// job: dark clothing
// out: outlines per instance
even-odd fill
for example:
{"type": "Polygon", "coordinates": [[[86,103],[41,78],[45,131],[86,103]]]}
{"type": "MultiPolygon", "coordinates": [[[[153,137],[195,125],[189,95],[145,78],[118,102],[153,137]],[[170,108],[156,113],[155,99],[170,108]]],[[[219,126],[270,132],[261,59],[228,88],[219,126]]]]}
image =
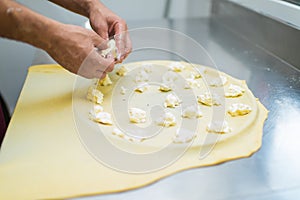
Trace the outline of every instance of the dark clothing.
{"type": "Polygon", "coordinates": [[[0,148],[2,143],[2,142],[4,138],[6,132],[7,126],[9,122],[10,118],[7,108],[0,94],[0,148]]]}

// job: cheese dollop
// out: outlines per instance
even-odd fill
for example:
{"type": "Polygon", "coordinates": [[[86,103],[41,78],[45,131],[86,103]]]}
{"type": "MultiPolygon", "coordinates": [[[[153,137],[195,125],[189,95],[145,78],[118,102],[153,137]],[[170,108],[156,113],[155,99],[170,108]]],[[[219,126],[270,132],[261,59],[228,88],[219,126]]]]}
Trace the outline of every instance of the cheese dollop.
{"type": "Polygon", "coordinates": [[[123,86],[121,86],[120,94],[121,93],[123,95],[125,95],[127,91],[127,89],[123,86]]]}
{"type": "Polygon", "coordinates": [[[135,78],[135,82],[137,83],[150,81],[149,80],[149,74],[143,69],[141,70],[137,73],[137,74],[135,78]]]}
{"type": "Polygon", "coordinates": [[[194,78],[192,76],[191,78],[187,78],[186,81],[184,89],[185,88],[186,89],[197,88],[201,87],[200,86],[199,82],[194,78]]]}
{"type": "Polygon", "coordinates": [[[202,94],[197,97],[199,103],[200,103],[204,105],[208,106],[217,105],[215,106],[221,105],[220,96],[214,93],[210,94],[212,93],[207,92],[203,94],[202,94]]]}
{"type": "Polygon", "coordinates": [[[103,93],[94,86],[90,86],[87,93],[87,99],[94,103],[98,104],[102,104],[103,102],[103,97],[104,97],[103,93]]]}
{"type": "Polygon", "coordinates": [[[125,76],[127,74],[128,70],[125,66],[122,65],[121,67],[117,68],[116,73],[118,76],[125,76]]]}
{"type": "Polygon", "coordinates": [[[146,83],[139,83],[137,87],[135,89],[136,92],[142,93],[148,89],[149,85],[149,84],[145,82],[146,83]]]}
{"type": "Polygon", "coordinates": [[[106,58],[110,53],[112,55],[114,59],[120,60],[120,56],[122,55],[118,54],[118,50],[116,46],[116,43],[114,39],[112,39],[108,41],[107,44],[108,48],[101,51],[101,56],[106,58]]]}
{"type": "Polygon", "coordinates": [[[231,84],[230,84],[228,88],[227,92],[225,92],[225,97],[239,97],[239,96],[243,95],[243,94],[245,91],[246,90],[241,87],[237,85],[231,84]]]}
{"type": "Polygon", "coordinates": [[[216,78],[214,78],[208,81],[209,85],[213,87],[217,87],[225,85],[227,83],[227,79],[226,77],[221,75],[222,76],[220,76],[216,78]]]}
{"type": "Polygon", "coordinates": [[[182,113],[182,117],[185,118],[193,119],[194,118],[198,118],[202,117],[203,114],[202,113],[199,106],[197,105],[191,105],[193,106],[189,106],[184,109],[182,113]]]}
{"type": "Polygon", "coordinates": [[[178,129],[173,140],[174,143],[186,143],[190,142],[196,137],[196,133],[193,131],[185,129],[178,129]]]}
{"type": "Polygon", "coordinates": [[[180,72],[184,70],[185,68],[185,67],[182,63],[178,62],[172,62],[169,66],[170,69],[175,72],[180,72]]]}
{"type": "Polygon", "coordinates": [[[242,116],[247,114],[251,112],[252,110],[250,106],[245,104],[239,103],[235,103],[233,104],[229,107],[228,112],[231,116],[235,117],[236,116],[242,116]]]}
{"type": "Polygon", "coordinates": [[[108,74],[106,74],[106,75],[103,79],[99,80],[98,84],[101,86],[108,86],[112,84],[112,82],[108,74]]]}
{"type": "Polygon", "coordinates": [[[104,112],[102,111],[97,113],[95,112],[90,112],[90,117],[93,121],[101,123],[107,125],[112,125],[112,118],[110,113],[104,112]]]}
{"type": "Polygon", "coordinates": [[[123,133],[120,129],[115,127],[116,128],[113,128],[112,134],[117,136],[128,141],[133,142],[141,142],[145,140],[145,138],[131,137],[123,133]]]}
{"type": "Polygon", "coordinates": [[[176,124],[176,119],[174,115],[170,112],[166,112],[162,117],[158,118],[157,123],[158,125],[166,127],[175,126],[176,124]]]}
{"type": "Polygon", "coordinates": [[[221,134],[225,133],[229,133],[231,130],[232,129],[228,126],[228,122],[224,120],[225,121],[216,121],[210,122],[207,126],[207,130],[208,132],[221,133],[221,134]]]}
{"type": "Polygon", "coordinates": [[[131,122],[136,123],[145,123],[146,121],[146,112],[144,110],[137,108],[130,108],[129,111],[129,117],[131,122]]]}
{"type": "Polygon", "coordinates": [[[180,104],[180,100],[173,94],[168,94],[165,100],[164,105],[166,107],[174,108],[180,104]]]}

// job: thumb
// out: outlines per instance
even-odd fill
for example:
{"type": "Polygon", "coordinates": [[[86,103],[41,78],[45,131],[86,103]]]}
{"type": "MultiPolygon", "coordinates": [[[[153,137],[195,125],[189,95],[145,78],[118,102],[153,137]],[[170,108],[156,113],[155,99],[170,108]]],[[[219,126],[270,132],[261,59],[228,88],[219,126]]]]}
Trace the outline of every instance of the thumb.
{"type": "Polygon", "coordinates": [[[108,40],[103,39],[101,36],[94,32],[93,32],[92,36],[91,36],[94,47],[95,47],[100,50],[106,49],[108,48],[107,44],[108,40]]]}

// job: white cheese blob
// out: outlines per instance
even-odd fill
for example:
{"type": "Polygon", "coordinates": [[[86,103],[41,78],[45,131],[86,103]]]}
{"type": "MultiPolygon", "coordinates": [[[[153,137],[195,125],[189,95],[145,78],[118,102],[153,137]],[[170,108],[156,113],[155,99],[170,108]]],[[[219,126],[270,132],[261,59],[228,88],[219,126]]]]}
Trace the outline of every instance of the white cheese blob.
{"type": "Polygon", "coordinates": [[[125,95],[127,91],[127,89],[125,87],[121,86],[121,91],[119,92],[123,95],[125,95]]]}
{"type": "Polygon", "coordinates": [[[162,83],[164,84],[160,85],[159,90],[162,92],[168,92],[172,90],[172,83],[162,83]]]}
{"type": "Polygon", "coordinates": [[[164,105],[166,107],[174,108],[180,104],[180,100],[173,94],[168,94],[165,100],[164,105]]]}
{"type": "Polygon", "coordinates": [[[184,70],[185,68],[185,67],[182,63],[178,62],[172,62],[169,66],[170,69],[175,72],[180,72],[184,70]]]}
{"type": "Polygon", "coordinates": [[[186,83],[184,88],[187,89],[195,88],[199,88],[200,86],[199,82],[194,78],[187,78],[186,81],[186,83]]]}
{"type": "Polygon", "coordinates": [[[119,129],[115,127],[116,128],[113,128],[112,134],[117,136],[121,138],[124,138],[125,134],[119,129]]]}
{"type": "Polygon", "coordinates": [[[93,108],[94,112],[97,113],[103,112],[104,109],[103,108],[101,105],[94,105],[93,108]]]}
{"type": "Polygon", "coordinates": [[[184,109],[182,113],[182,117],[184,118],[188,118],[190,119],[202,117],[203,114],[202,113],[199,106],[197,105],[191,105],[193,106],[189,106],[184,109]]]}
{"type": "Polygon", "coordinates": [[[207,92],[204,94],[202,94],[197,97],[199,103],[200,103],[204,105],[208,106],[217,105],[215,106],[221,105],[221,103],[220,96],[214,93],[212,94],[207,92]]]}
{"type": "Polygon", "coordinates": [[[182,129],[178,129],[173,140],[174,143],[187,143],[192,141],[196,136],[195,132],[191,131],[192,130],[182,129]]]}
{"type": "Polygon", "coordinates": [[[90,112],[90,117],[93,121],[98,122],[102,124],[108,125],[112,125],[112,118],[110,113],[104,112],[103,111],[98,113],[92,112],[90,112]]]}
{"type": "Polygon", "coordinates": [[[235,103],[233,104],[229,107],[228,112],[231,116],[235,117],[236,116],[242,116],[247,114],[251,112],[252,110],[250,106],[245,104],[239,103],[235,103]]]}
{"type": "Polygon", "coordinates": [[[151,63],[145,63],[143,64],[142,65],[142,69],[147,73],[151,73],[152,72],[152,68],[153,64],[151,63]]]}
{"type": "Polygon", "coordinates": [[[174,86],[174,81],[176,81],[178,77],[176,73],[172,72],[166,72],[162,77],[162,85],[160,85],[159,90],[163,92],[168,92],[172,90],[173,90],[174,86]]]}
{"type": "Polygon", "coordinates": [[[131,137],[127,135],[125,135],[124,138],[125,139],[131,142],[142,142],[146,139],[145,138],[131,137]]]}
{"type": "Polygon", "coordinates": [[[243,94],[245,91],[246,90],[237,85],[231,84],[230,84],[228,88],[228,90],[229,91],[225,92],[225,97],[238,97],[242,95],[243,95],[243,94]]]}
{"type": "Polygon", "coordinates": [[[228,133],[232,130],[231,129],[228,125],[227,121],[223,120],[225,121],[214,121],[208,124],[207,126],[207,130],[208,132],[219,133],[223,134],[224,133],[228,133]]]}
{"type": "Polygon", "coordinates": [[[220,75],[222,76],[220,76],[216,78],[214,78],[208,81],[209,85],[213,87],[217,87],[225,85],[227,82],[227,77],[220,75]]]}
{"type": "Polygon", "coordinates": [[[178,79],[178,75],[176,73],[168,71],[169,72],[164,73],[162,77],[162,82],[165,83],[172,83],[178,79]]]}
{"type": "Polygon", "coordinates": [[[137,74],[135,78],[135,82],[137,83],[150,81],[149,80],[149,76],[147,72],[143,69],[141,70],[137,73],[137,74]]]}
{"type": "Polygon", "coordinates": [[[116,70],[116,74],[119,76],[125,76],[127,74],[128,70],[123,64],[121,67],[120,67],[116,70]]]}
{"type": "Polygon", "coordinates": [[[119,129],[115,127],[112,132],[112,134],[117,136],[128,141],[133,142],[141,142],[145,140],[144,138],[131,137],[125,134],[119,129]]]}
{"type": "Polygon", "coordinates": [[[119,56],[118,52],[115,41],[116,40],[113,39],[109,40],[107,44],[108,48],[101,51],[101,56],[106,58],[110,53],[113,57],[114,58],[119,60],[120,58],[120,54],[119,56]]]}
{"type": "Polygon", "coordinates": [[[189,78],[196,79],[198,79],[202,77],[201,73],[199,72],[192,72],[189,76],[189,78]]]}
{"type": "Polygon", "coordinates": [[[137,108],[130,108],[129,110],[129,114],[130,122],[137,123],[145,123],[146,121],[146,112],[144,110],[137,108]]]}
{"type": "Polygon", "coordinates": [[[149,85],[148,83],[142,83],[138,84],[138,85],[135,89],[136,92],[142,93],[148,89],[149,85]]]}
{"type": "Polygon", "coordinates": [[[108,74],[106,74],[106,75],[103,79],[99,80],[98,84],[101,86],[108,86],[112,84],[112,82],[108,74]]]}
{"type": "Polygon", "coordinates": [[[175,126],[176,124],[176,119],[174,115],[170,112],[166,112],[162,117],[158,118],[158,120],[156,121],[158,125],[166,127],[175,126]]]}
{"type": "Polygon", "coordinates": [[[87,94],[87,99],[93,102],[94,103],[98,104],[102,104],[103,102],[103,98],[104,96],[102,92],[95,88],[95,86],[90,86],[92,87],[89,87],[87,94]]]}

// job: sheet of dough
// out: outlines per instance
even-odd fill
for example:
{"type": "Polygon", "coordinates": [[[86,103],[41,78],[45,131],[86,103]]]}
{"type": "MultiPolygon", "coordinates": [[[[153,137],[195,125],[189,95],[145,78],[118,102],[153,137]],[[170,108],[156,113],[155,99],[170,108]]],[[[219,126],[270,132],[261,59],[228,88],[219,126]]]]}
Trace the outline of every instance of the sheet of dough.
{"type": "Polygon", "coordinates": [[[261,147],[263,123],[267,116],[267,110],[257,101],[258,109],[257,122],[249,127],[246,134],[242,133],[230,140],[217,144],[212,152],[204,159],[198,159],[199,151],[192,148],[185,153],[179,160],[168,167],[156,172],[144,174],[130,174],[115,171],[100,164],[89,154],[80,142],[74,123],[72,109],[72,92],[74,81],[76,77],[57,65],[31,66],[19,99],[0,152],[0,199],[42,199],[61,198],[118,192],[141,187],[154,182],[162,178],[183,170],[203,166],[212,165],[234,159],[250,156],[261,147]]]}

